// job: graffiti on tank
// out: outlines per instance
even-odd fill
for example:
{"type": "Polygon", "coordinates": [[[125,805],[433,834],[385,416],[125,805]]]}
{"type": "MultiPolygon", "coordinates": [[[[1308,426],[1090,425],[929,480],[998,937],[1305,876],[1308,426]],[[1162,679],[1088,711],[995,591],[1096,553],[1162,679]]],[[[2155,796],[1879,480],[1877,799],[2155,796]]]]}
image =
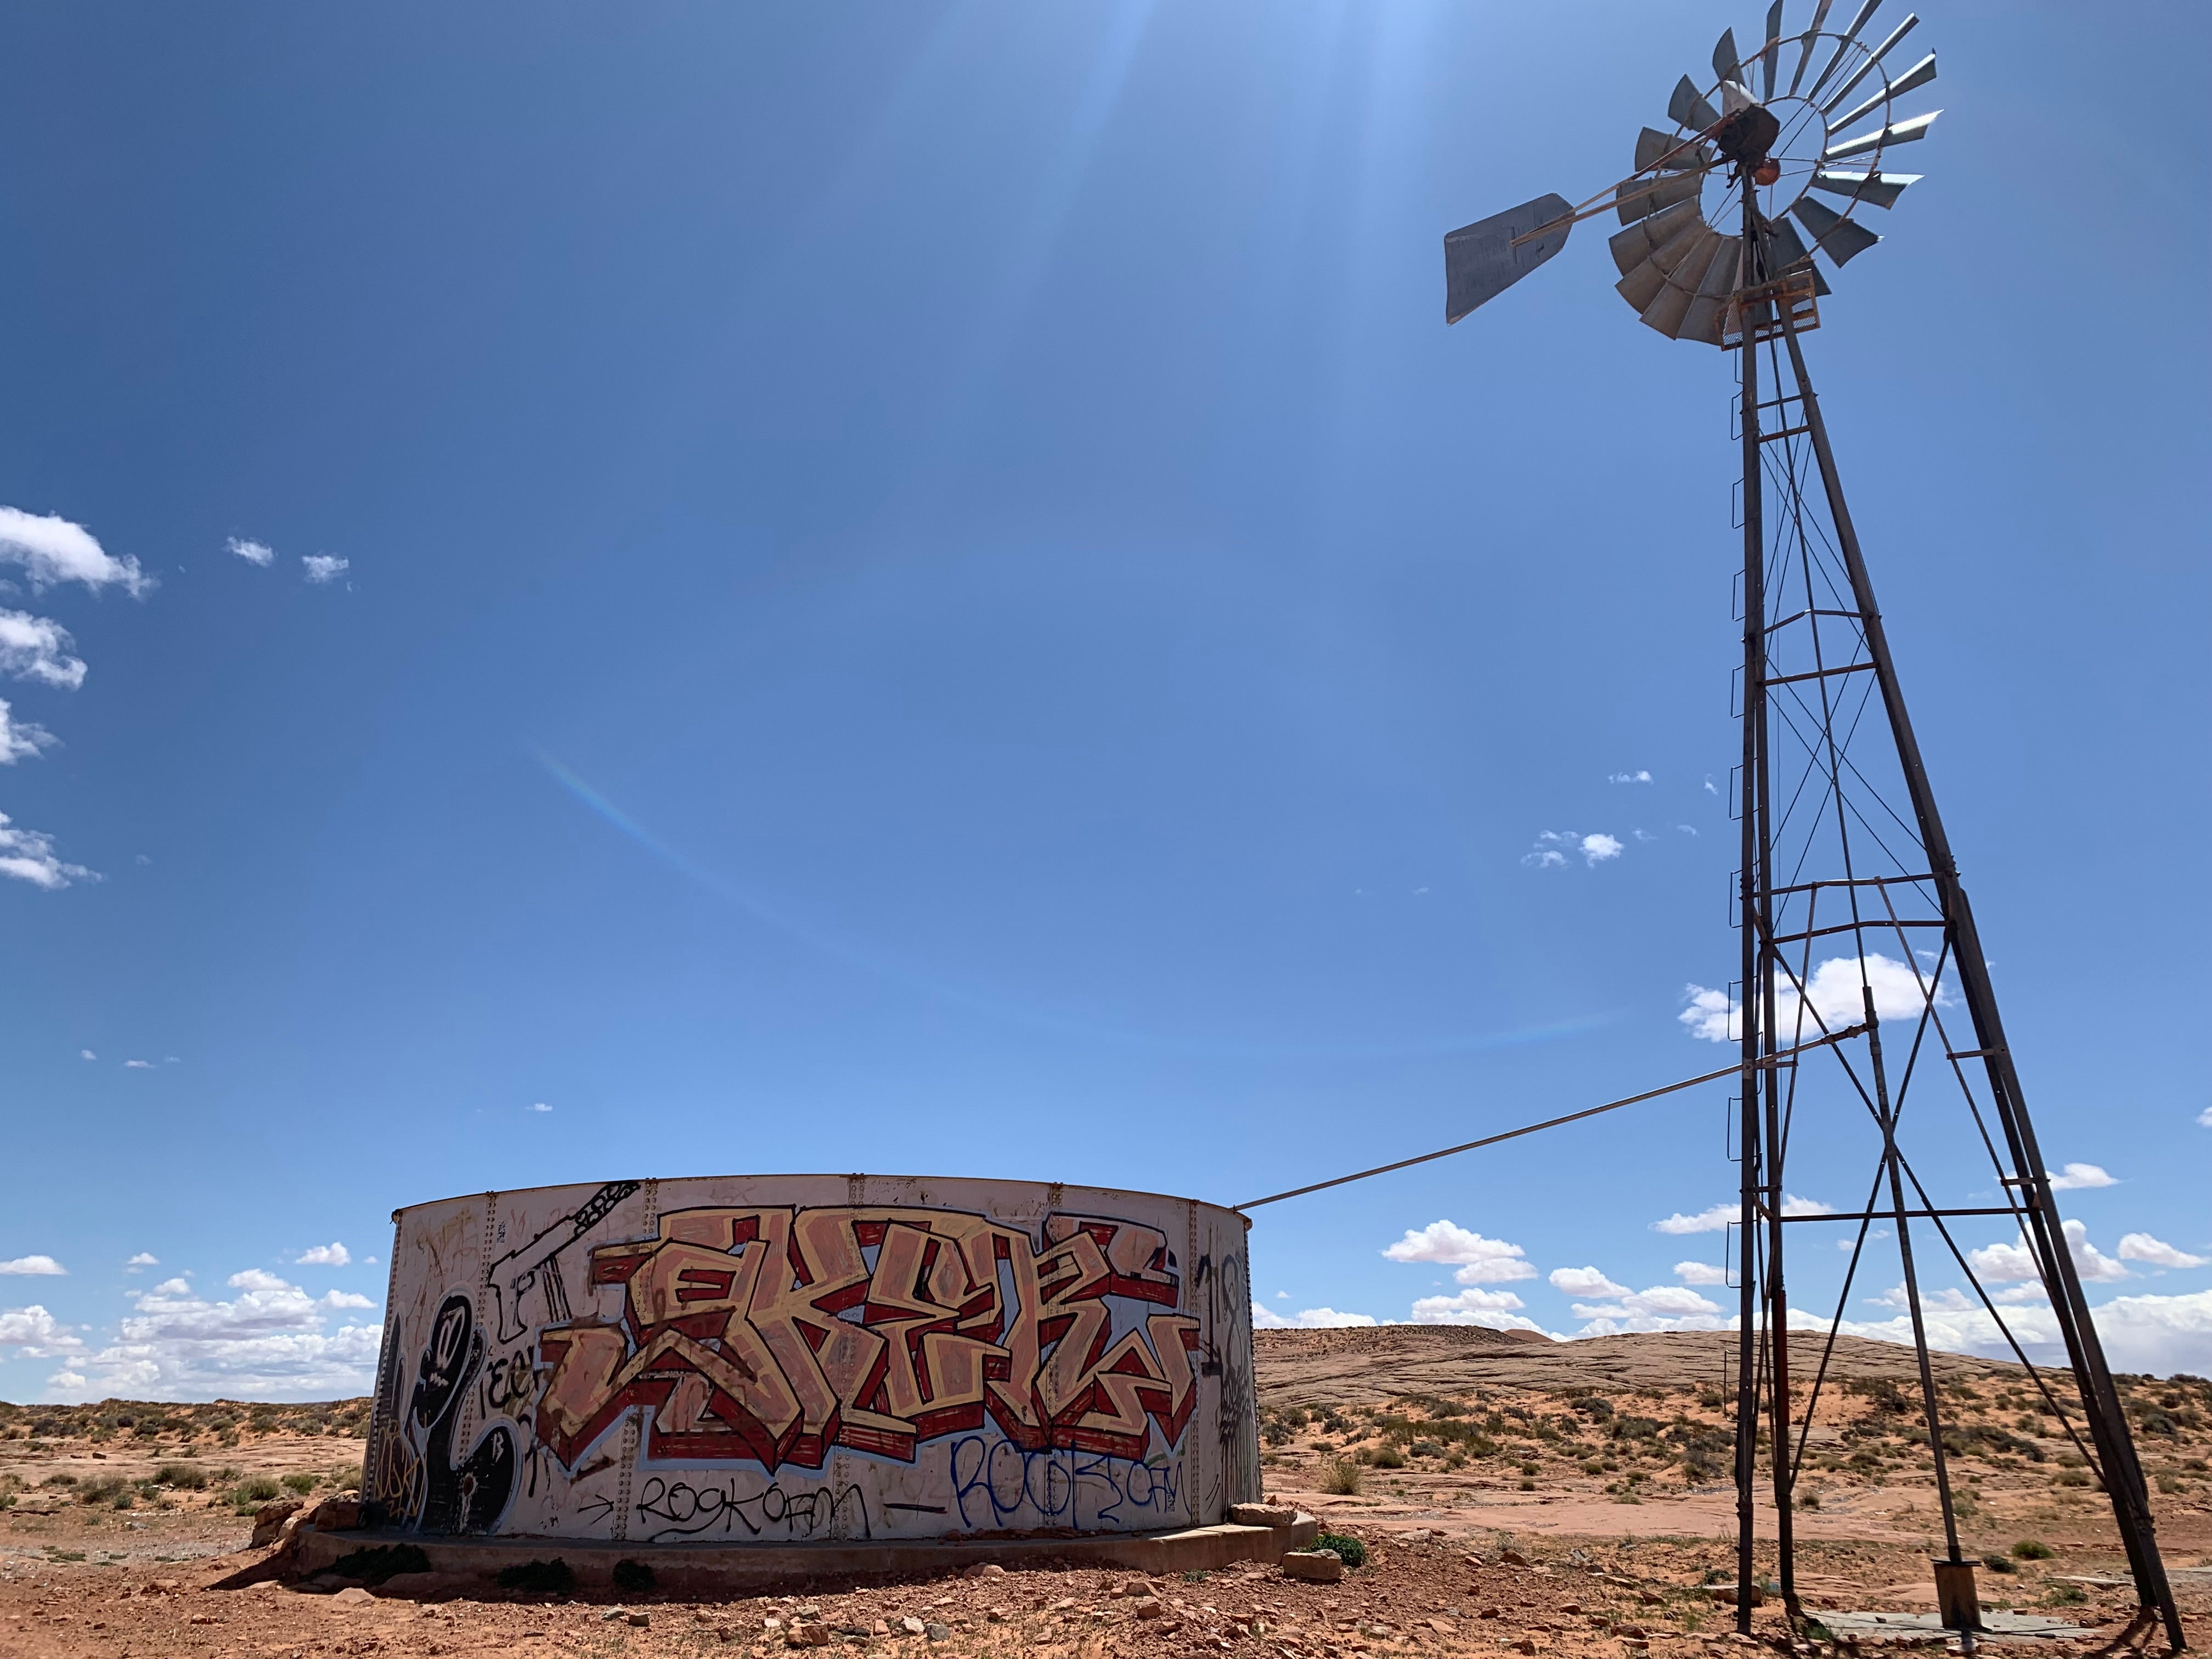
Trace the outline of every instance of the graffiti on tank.
{"type": "Polygon", "coordinates": [[[1114,1525],[1139,1518],[1155,1521],[1184,1515],[1180,1462],[1137,1461],[1068,1449],[1028,1450],[1007,1440],[970,1436],[952,1442],[950,1465],[954,1497],[963,1527],[1028,1525],[1114,1525]]]}
{"type": "Polygon", "coordinates": [[[772,1480],[749,1492],[738,1477],[684,1480],[653,1475],[647,1480],[635,1506],[647,1541],[710,1534],[795,1540],[824,1538],[866,1540],[871,1537],[865,1496],[858,1487],[848,1486],[787,1490],[772,1480]]]}
{"type": "Polygon", "coordinates": [[[787,1466],[819,1470],[836,1446],[911,1462],[922,1443],[981,1429],[988,1419],[1020,1450],[1071,1449],[1141,1462],[1156,1426],[1167,1446],[1179,1443],[1196,1401],[1199,1319],[1179,1311],[1182,1279],[1161,1231],[1121,1220],[1056,1213],[1046,1218],[1041,1243],[1023,1229],[948,1210],[862,1206],[707,1207],[663,1212],[655,1238],[592,1249],[590,1284],[623,1287],[618,1321],[568,1321],[541,1330],[535,1437],[570,1468],[630,1407],[648,1409],[647,1458],[675,1461],[750,1460],[770,1473],[787,1466]]]}
{"type": "Polygon", "coordinates": [[[495,1528],[504,1514],[516,1480],[518,1448],[512,1427],[502,1422],[489,1426],[458,1465],[451,1455],[459,1410],[483,1364],[485,1346],[468,1296],[448,1296],[437,1312],[400,1430],[416,1459],[410,1501],[399,1507],[405,1520],[426,1534],[484,1532],[495,1528]]]}
{"type": "Polygon", "coordinates": [[[503,1344],[520,1340],[532,1324],[528,1307],[534,1297],[542,1303],[544,1321],[565,1322],[573,1316],[559,1259],[562,1251],[587,1235],[642,1186],[637,1180],[604,1183],[590,1199],[491,1264],[485,1273],[497,1310],[497,1340],[503,1344]]]}

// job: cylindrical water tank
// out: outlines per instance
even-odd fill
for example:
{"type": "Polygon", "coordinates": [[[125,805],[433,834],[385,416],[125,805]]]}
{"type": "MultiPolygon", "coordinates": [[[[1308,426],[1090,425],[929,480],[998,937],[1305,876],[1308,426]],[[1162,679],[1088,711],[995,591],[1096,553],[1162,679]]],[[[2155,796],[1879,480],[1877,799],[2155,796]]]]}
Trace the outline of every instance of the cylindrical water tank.
{"type": "Polygon", "coordinates": [[[1217,1522],[1260,1494],[1245,1217],[1218,1206],[1146,1193],[982,1179],[820,1175],[628,1180],[459,1197],[398,1210],[364,1494],[364,1523],[434,1534],[724,1544],[1153,1532],[1217,1522]]]}

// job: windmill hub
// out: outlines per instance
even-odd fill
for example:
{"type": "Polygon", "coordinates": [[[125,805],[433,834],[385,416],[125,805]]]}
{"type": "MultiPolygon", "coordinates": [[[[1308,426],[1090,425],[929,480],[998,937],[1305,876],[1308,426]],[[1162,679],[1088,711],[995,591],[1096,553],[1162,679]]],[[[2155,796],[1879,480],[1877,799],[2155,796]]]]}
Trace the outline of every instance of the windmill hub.
{"type": "Polygon", "coordinates": [[[1762,105],[1752,103],[1723,118],[1707,133],[1723,159],[1752,170],[1766,161],[1770,152],[1782,129],[1778,117],[1762,105]]]}

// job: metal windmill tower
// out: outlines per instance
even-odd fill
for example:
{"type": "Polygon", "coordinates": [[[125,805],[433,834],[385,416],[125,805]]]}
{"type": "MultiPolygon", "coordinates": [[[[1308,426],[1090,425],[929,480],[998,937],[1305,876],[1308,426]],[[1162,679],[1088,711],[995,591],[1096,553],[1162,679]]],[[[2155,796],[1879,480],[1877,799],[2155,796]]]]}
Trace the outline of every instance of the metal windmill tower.
{"type": "Polygon", "coordinates": [[[2074,1376],[2069,1402],[2031,1364],[2033,1383],[2109,1497],[2142,1604],[2179,1650],[2185,1640],[2156,1542],[2143,1476],[2033,1130],[1978,933],[1912,726],[1803,349],[1829,289],[1814,252],[1839,268],[1881,240],[1864,222],[1893,205],[1917,175],[1885,171],[1893,150],[1923,138],[1936,114],[1906,114],[1899,101],[1936,79],[1936,59],[1899,51],[1917,22],[1911,15],[1877,38],[1873,0],[1831,31],[1831,0],[1811,0],[1792,25],[1777,0],[1749,52],[1723,33],[1705,84],[1684,76],[1667,106],[1672,126],[1637,134],[1632,174],[1577,205],[1548,194],[1446,236],[1447,323],[1457,321],[1559,252],[1576,222],[1611,211],[1623,227],[1609,240],[1622,296],[1659,332],[1733,352],[1740,389],[1742,664],[1740,670],[1741,866],[1734,894],[1742,965],[1729,1035],[1739,1036],[1741,1275],[1736,1419],[1740,1629],[1750,1629],[1759,1434],[1767,1430],[1783,1595],[1796,1616],[1790,1503],[1847,1301],[1875,1243],[1894,1238],[1902,1281],[1887,1298],[1907,1312],[1917,1355],[1920,1407],[1945,1532],[1936,1577],[1945,1625],[1978,1627],[1972,1568],[1960,1547],[1943,1396],[1929,1359],[1926,1253],[1953,1262],[2024,1364],[2026,1340],[2063,1352],[2074,1376]],[[1813,1365],[1809,1333],[1790,1343],[1785,1238],[1805,1224],[1854,1227],[1844,1289],[1813,1365]],[[1785,1171],[1793,1143],[1826,1175],[1858,1164],[1869,1172],[1865,1203],[1851,1213],[1810,1215],[1788,1202],[1785,1171]],[[2008,1218],[2021,1243],[1967,1252],[1951,1224],[1957,1217],[2008,1218]],[[2007,1307],[2042,1334],[2016,1340],[2007,1307]],[[1983,1279],[2019,1281],[1992,1296],[1983,1279]]]}

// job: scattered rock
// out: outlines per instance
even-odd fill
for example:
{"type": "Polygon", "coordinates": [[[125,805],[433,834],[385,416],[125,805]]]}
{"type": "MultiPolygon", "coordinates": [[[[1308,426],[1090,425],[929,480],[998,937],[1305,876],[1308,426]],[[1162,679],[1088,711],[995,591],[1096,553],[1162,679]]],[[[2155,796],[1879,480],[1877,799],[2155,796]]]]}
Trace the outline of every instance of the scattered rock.
{"type": "Polygon", "coordinates": [[[831,1640],[831,1632],[827,1625],[817,1622],[795,1626],[786,1637],[787,1645],[794,1648],[830,1646],[831,1640]]]}
{"type": "Polygon", "coordinates": [[[1343,1579],[1345,1570],[1342,1560],[1334,1550],[1287,1551],[1281,1559],[1281,1571],[1285,1577],[1316,1583],[1335,1583],[1343,1579]]]}
{"type": "Polygon", "coordinates": [[[966,1569],[963,1576],[970,1578],[1004,1577],[1006,1571],[1003,1566],[988,1563],[979,1563],[966,1569]]]}
{"type": "Polygon", "coordinates": [[[951,1627],[940,1622],[931,1622],[926,1626],[926,1633],[930,1642],[938,1643],[950,1639],[953,1633],[951,1627]]]}
{"type": "Polygon", "coordinates": [[[318,1531],[327,1532],[355,1530],[360,1524],[361,1503],[357,1498],[328,1498],[316,1506],[307,1519],[318,1531]]]}
{"type": "Polygon", "coordinates": [[[901,1617],[898,1622],[898,1629],[901,1633],[912,1637],[926,1635],[927,1627],[923,1620],[912,1615],[901,1617]]]}
{"type": "Polygon", "coordinates": [[[1293,1507],[1266,1504],[1238,1504],[1230,1507],[1230,1520],[1233,1524],[1255,1527],[1286,1528],[1296,1524],[1299,1512],[1293,1507]]]}
{"type": "Polygon", "coordinates": [[[338,1590],[331,1599],[332,1606],[348,1608],[359,1608],[376,1605],[376,1599],[366,1589],[356,1585],[338,1590]]]}
{"type": "Polygon", "coordinates": [[[1510,1566],[1525,1568],[1532,1565],[1528,1558],[1518,1550],[1507,1547],[1499,1552],[1499,1559],[1502,1564],[1510,1566]]]}
{"type": "Polygon", "coordinates": [[[1508,1644],[1510,1650],[1528,1655],[1531,1655],[1544,1651],[1547,1644],[1543,1636],[1539,1632],[1531,1632],[1524,1633],[1517,1639],[1508,1644]]]}
{"type": "Polygon", "coordinates": [[[1157,1619],[1163,1610],[1163,1605],[1158,1597],[1150,1595],[1146,1595],[1135,1599],[1132,1610],[1133,1616],[1139,1619],[1157,1619]]]}
{"type": "Polygon", "coordinates": [[[254,1515],[251,1540],[252,1547],[262,1547],[276,1541],[287,1522],[302,1509],[301,1500],[294,1498],[276,1500],[262,1506],[254,1515]]]}
{"type": "Polygon", "coordinates": [[[632,1627],[641,1628],[648,1627],[650,1624],[650,1615],[642,1610],[629,1612],[625,1616],[625,1622],[632,1627]]]}

